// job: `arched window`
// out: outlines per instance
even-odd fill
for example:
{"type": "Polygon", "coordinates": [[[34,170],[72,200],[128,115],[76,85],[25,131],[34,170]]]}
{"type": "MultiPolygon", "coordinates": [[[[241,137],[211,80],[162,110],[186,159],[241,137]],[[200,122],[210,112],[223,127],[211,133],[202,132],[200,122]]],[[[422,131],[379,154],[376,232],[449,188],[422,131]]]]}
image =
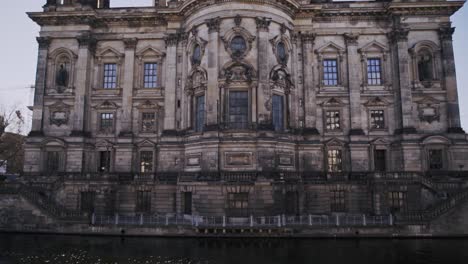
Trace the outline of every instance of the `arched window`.
{"type": "Polygon", "coordinates": [[[433,70],[433,59],[432,55],[430,51],[425,49],[426,50],[421,50],[418,54],[417,61],[418,65],[418,69],[419,81],[424,82],[431,81],[434,79],[433,70]]]}
{"type": "Polygon", "coordinates": [[[63,55],[61,56],[60,56],[57,62],[56,69],[56,79],[55,77],[56,86],[61,87],[68,87],[69,83],[70,71],[70,64],[71,64],[70,60],[67,55],[63,55]]]}
{"type": "Polygon", "coordinates": [[[230,46],[231,49],[234,56],[239,57],[240,57],[246,52],[247,48],[247,44],[245,40],[242,36],[235,36],[232,40],[230,46]]]}
{"type": "Polygon", "coordinates": [[[287,63],[288,57],[286,50],[286,48],[285,43],[281,41],[277,45],[277,56],[280,62],[280,63],[285,64],[287,63]]]}
{"type": "Polygon", "coordinates": [[[200,45],[196,44],[194,47],[192,57],[192,64],[197,65],[199,65],[201,62],[201,49],[200,45]]]}

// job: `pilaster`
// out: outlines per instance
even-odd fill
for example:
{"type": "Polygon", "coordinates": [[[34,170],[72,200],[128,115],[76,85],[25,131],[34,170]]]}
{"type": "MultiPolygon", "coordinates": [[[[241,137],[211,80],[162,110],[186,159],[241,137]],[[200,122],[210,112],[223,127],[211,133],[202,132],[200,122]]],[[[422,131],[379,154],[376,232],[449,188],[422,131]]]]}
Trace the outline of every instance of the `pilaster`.
{"type": "Polygon", "coordinates": [[[218,75],[219,71],[219,32],[221,20],[218,18],[212,18],[214,19],[207,20],[206,23],[209,31],[207,51],[208,57],[208,67],[207,71],[208,75],[206,97],[205,95],[206,103],[206,124],[205,124],[208,129],[215,128],[218,126],[219,112],[218,114],[219,105],[218,107],[219,101],[218,75]]]}
{"type": "Polygon", "coordinates": [[[124,75],[123,78],[122,107],[123,111],[122,115],[120,136],[131,136],[132,132],[132,115],[133,109],[132,105],[133,97],[134,70],[135,60],[135,51],[138,41],[135,37],[130,39],[124,39],[125,49],[124,75]]]}
{"type": "Polygon", "coordinates": [[[300,35],[301,39],[302,46],[303,66],[303,82],[304,96],[302,106],[303,104],[305,118],[304,129],[307,133],[318,134],[317,125],[317,114],[316,91],[316,85],[314,82],[313,70],[314,72],[313,48],[316,35],[312,33],[305,33],[300,35]]]}
{"type": "Polygon", "coordinates": [[[164,118],[164,131],[175,131],[176,127],[175,125],[176,101],[177,67],[177,45],[179,38],[179,33],[172,33],[167,35],[165,39],[166,43],[166,72],[164,104],[165,117],[164,118]]]}
{"type": "Polygon", "coordinates": [[[269,27],[271,23],[271,19],[263,17],[257,17],[256,20],[257,30],[258,46],[258,50],[257,54],[258,58],[258,77],[257,100],[256,106],[257,108],[257,121],[260,127],[272,127],[272,120],[271,109],[267,109],[267,101],[271,99],[269,95],[270,91],[269,76],[269,58],[268,54],[269,46],[269,27]]]}

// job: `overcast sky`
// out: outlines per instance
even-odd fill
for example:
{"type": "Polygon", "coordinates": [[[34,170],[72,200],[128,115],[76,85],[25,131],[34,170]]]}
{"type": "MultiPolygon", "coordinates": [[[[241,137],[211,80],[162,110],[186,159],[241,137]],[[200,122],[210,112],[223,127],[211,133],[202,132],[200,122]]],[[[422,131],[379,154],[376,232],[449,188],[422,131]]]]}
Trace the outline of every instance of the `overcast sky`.
{"type": "MultiPolygon", "coordinates": [[[[2,5],[0,19],[0,34],[3,38],[0,42],[0,49],[3,53],[0,62],[0,108],[10,105],[20,105],[24,107],[32,104],[32,91],[29,87],[34,84],[37,59],[37,43],[34,38],[38,35],[39,27],[24,14],[29,11],[41,11],[42,6],[47,0],[28,0],[6,1],[2,0],[2,5]]],[[[457,68],[458,87],[460,99],[460,105],[462,117],[462,124],[465,130],[468,131],[468,17],[468,3],[457,14],[452,17],[453,25],[457,28],[454,37],[454,43],[457,68]]],[[[111,0],[113,6],[150,6],[153,0],[111,0]]]]}

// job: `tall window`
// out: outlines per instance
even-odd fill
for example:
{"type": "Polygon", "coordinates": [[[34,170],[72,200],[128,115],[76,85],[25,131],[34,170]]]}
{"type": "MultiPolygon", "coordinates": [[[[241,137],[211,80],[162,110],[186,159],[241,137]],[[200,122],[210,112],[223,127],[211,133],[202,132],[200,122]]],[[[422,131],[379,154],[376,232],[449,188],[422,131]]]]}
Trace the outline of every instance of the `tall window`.
{"type": "Polygon", "coordinates": [[[109,151],[100,151],[99,154],[99,169],[98,167],[99,172],[110,172],[111,160],[111,152],[109,151]]]}
{"type": "Polygon", "coordinates": [[[327,156],[328,166],[328,171],[331,172],[341,172],[343,168],[342,151],[340,150],[328,150],[327,156]]]}
{"type": "Polygon", "coordinates": [[[113,89],[117,88],[117,64],[113,63],[107,63],[105,64],[104,65],[104,74],[103,79],[104,83],[103,84],[105,89],[113,89]]]}
{"type": "Polygon", "coordinates": [[[371,85],[380,85],[382,84],[381,71],[382,71],[381,66],[381,60],[378,58],[371,58],[367,60],[367,74],[368,84],[371,85]]]}
{"type": "Polygon", "coordinates": [[[137,191],[136,204],[136,205],[135,211],[138,213],[150,213],[151,211],[151,192],[149,191],[137,191]]]}
{"type": "Polygon", "coordinates": [[[155,132],[156,130],[156,114],[154,113],[142,113],[142,117],[141,132],[146,133],[155,132]]]}
{"type": "Polygon", "coordinates": [[[58,172],[60,168],[59,163],[60,165],[60,153],[57,151],[50,151],[46,152],[46,166],[47,172],[51,173],[55,173],[58,172]]]}
{"type": "Polygon", "coordinates": [[[296,191],[287,191],[285,197],[285,211],[286,215],[295,215],[299,214],[299,209],[298,207],[299,203],[298,192],[296,191]]]}
{"type": "Polygon", "coordinates": [[[90,214],[94,212],[94,208],[95,194],[93,191],[86,191],[80,193],[80,210],[82,213],[86,213],[90,214]]]}
{"type": "Polygon", "coordinates": [[[145,173],[153,172],[153,151],[141,151],[140,154],[140,172],[145,173]]]}
{"type": "Polygon", "coordinates": [[[248,105],[248,92],[240,91],[234,91],[229,93],[229,122],[230,128],[237,129],[246,129],[248,126],[248,114],[249,110],[248,105]]]}
{"type": "Polygon", "coordinates": [[[273,95],[273,106],[272,104],[273,124],[276,132],[277,131],[282,131],[284,128],[284,101],[283,96],[277,95],[273,95]]]}
{"type": "Polygon", "coordinates": [[[323,60],[323,85],[328,86],[337,86],[338,84],[338,64],[336,59],[327,59],[323,60]]]}
{"type": "Polygon", "coordinates": [[[391,212],[400,212],[405,210],[406,198],[406,192],[394,191],[388,193],[389,204],[389,208],[391,212]]]}
{"type": "Polygon", "coordinates": [[[144,66],[144,88],[155,88],[157,87],[158,75],[157,77],[158,64],[156,63],[145,63],[144,66]]]}
{"type": "Polygon", "coordinates": [[[375,171],[379,172],[383,172],[386,171],[386,150],[374,150],[374,163],[375,171]]]}
{"type": "Polygon", "coordinates": [[[114,114],[112,113],[101,113],[100,116],[100,131],[103,132],[111,132],[113,131],[114,123],[114,114]]]}
{"type": "Polygon", "coordinates": [[[341,111],[334,110],[332,111],[326,111],[326,129],[329,130],[339,130],[341,129],[340,112],[341,111]]]}
{"type": "Polygon", "coordinates": [[[385,127],[385,119],[384,110],[371,110],[370,113],[371,125],[371,129],[384,129],[385,127]]]}
{"type": "Polygon", "coordinates": [[[184,214],[189,215],[193,214],[192,213],[192,192],[185,192],[183,193],[184,205],[184,214]]]}
{"type": "Polygon", "coordinates": [[[332,212],[344,212],[347,210],[346,209],[345,190],[332,190],[330,194],[331,198],[330,196],[331,203],[330,204],[330,208],[332,212]]]}
{"type": "Polygon", "coordinates": [[[203,95],[199,96],[197,96],[196,99],[195,123],[195,130],[198,132],[204,131],[203,130],[205,123],[205,96],[203,95]]]}
{"type": "Polygon", "coordinates": [[[242,193],[228,193],[228,210],[230,215],[233,216],[246,216],[249,214],[248,209],[248,193],[244,192],[242,193]]]}
{"type": "Polygon", "coordinates": [[[418,71],[419,79],[421,82],[425,82],[432,81],[433,79],[433,58],[431,52],[428,50],[422,50],[418,55],[418,71]]]}
{"type": "Polygon", "coordinates": [[[432,170],[439,170],[443,169],[443,151],[440,149],[431,149],[428,151],[429,159],[429,169],[432,170]]]}

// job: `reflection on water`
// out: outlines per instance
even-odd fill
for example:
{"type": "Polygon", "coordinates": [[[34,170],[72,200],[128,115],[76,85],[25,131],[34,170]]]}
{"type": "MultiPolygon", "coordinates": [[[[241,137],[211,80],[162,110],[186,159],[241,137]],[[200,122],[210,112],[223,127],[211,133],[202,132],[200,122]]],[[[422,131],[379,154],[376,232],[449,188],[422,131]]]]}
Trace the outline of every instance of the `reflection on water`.
{"type": "Polygon", "coordinates": [[[273,264],[280,263],[294,264],[299,263],[324,263],[328,264],[355,263],[390,264],[418,263],[463,264],[468,263],[468,240],[325,240],[303,239],[292,240],[268,239],[198,239],[154,238],[124,238],[61,236],[31,235],[14,235],[0,234],[0,264],[21,263],[39,263],[108,264],[123,264],[132,263],[153,264],[157,263],[172,264],[225,264],[234,263],[238,264],[263,263],[273,264]]]}

